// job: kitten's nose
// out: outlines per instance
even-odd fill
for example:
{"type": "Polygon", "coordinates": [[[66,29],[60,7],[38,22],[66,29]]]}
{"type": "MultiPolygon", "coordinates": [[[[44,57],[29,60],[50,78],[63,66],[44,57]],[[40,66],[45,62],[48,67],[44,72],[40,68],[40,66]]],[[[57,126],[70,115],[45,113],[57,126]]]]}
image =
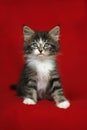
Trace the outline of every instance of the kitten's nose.
{"type": "Polygon", "coordinates": [[[41,54],[43,50],[39,50],[40,52],[41,54]]]}

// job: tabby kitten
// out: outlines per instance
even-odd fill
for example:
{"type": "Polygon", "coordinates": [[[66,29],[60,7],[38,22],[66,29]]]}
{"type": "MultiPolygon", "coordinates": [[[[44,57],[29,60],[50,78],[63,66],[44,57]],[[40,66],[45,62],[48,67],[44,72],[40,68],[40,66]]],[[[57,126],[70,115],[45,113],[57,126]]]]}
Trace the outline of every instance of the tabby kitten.
{"type": "Polygon", "coordinates": [[[59,26],[54,27],[51,31],[47,32],[37,32],[33,31],[30,27],[26,26],[23,27],[24,39],[24,51],[25,63],[23,71],[20,79],[17,85],[17,92],[19,96],[23,97],[23,103],[26,104],[36,104],[38,100],[43,99],[53,99],[55,102],[57,107],[67,109],[70,105],[69,101],[65,98],[61,84],[59,73],[57,69],[55,55],[56,57],[57,52],[59,52],[59,34],[60,30],[59,26]]]}

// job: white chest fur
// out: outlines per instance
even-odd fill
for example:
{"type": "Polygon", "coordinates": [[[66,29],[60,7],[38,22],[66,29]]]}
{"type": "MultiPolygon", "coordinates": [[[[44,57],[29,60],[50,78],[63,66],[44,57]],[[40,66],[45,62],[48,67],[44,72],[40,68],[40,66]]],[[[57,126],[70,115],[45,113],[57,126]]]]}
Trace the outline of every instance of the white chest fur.
{"type": "Polygon", "coordinates": [[[54,68],[55,67],[54,60],[50,59],[46,59],[42,61],[38,59],[33,59],[28,61],[29,66],[30,66],[37,71],[38,80],[37,85],[37,89],[40,90],[45,90],[47,86],[49,78],[50,78],[50,70],[51,72],[54,68]]]}
{"type": "Polygon", "coordinates": [[[48,60],[43,62],[38,62],[36,65],[37,72],[38,76],[38,81],[37,86],[38,90],[42,89],[45,90],[47,86],[49,78],[50,78],[50,71],[52,71],[54,67],[53,62],[48,60]]]}

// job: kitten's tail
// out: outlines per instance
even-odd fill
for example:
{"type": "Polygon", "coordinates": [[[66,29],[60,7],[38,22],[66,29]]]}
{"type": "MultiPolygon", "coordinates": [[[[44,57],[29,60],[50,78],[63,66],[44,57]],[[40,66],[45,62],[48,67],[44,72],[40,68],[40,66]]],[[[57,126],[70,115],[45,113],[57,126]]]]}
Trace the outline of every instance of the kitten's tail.
{"type": "Polygon", "coordinates": [[[17,89],[17,85],[11,85],[10,88],[12,90],[16,90],[17,89]]]}

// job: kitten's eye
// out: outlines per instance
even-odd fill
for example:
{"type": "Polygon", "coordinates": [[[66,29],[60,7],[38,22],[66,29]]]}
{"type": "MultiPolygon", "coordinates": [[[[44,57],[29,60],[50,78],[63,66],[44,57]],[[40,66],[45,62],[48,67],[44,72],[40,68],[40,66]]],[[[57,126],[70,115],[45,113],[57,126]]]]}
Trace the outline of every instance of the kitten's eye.
{"type": "Polygon", "coordinates": [[[38,47],[37,43],[34,43],[33,42],[32,47],[37,48],[38,47]]]}
{"type": "Polygon", "coordinates": [[[44,48],[50,48],[52,46],[48,43],[45,43],[44,48]]]}

